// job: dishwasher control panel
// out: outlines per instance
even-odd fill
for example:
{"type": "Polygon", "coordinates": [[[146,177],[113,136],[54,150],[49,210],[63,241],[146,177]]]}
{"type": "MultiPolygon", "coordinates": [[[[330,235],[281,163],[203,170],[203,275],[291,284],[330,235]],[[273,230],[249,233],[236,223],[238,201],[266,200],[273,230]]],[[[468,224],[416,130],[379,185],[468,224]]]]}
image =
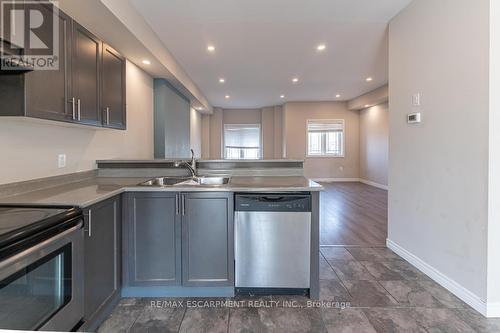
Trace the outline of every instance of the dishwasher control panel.
{"type": "Polygon", "coordinates": [[[311,212],[311,198],[310,194],[279,193],[248,194],[242,194],[235,194],[235,211],[247,211],[292,212],[311,212]]]}

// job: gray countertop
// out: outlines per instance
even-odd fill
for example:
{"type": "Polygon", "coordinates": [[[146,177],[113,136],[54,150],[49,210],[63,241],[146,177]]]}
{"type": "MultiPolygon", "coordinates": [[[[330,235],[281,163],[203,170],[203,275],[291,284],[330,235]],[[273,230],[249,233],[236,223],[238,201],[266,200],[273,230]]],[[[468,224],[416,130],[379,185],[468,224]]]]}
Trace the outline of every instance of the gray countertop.
{"type": "Polygon", "coordinates": [[[162,187],[137,186],[150,178],[128,178],[106,177],[97,177],[77,182],[75,182],[16,195],[0,198],[0,204],[32,204],[55,205],[72,205],[84,208],[106,199],[125,192],[133,192],[142,191],[149,192],[158,191],[179,192],[216,191],[245,192],[287,192],[310,191],[319,191],[324,190],[322,186],[314,182],[303,177],[290,176],[284,177],[236,177],[232,177],[230,183],[226,185],[177,185],[162,187]]]}

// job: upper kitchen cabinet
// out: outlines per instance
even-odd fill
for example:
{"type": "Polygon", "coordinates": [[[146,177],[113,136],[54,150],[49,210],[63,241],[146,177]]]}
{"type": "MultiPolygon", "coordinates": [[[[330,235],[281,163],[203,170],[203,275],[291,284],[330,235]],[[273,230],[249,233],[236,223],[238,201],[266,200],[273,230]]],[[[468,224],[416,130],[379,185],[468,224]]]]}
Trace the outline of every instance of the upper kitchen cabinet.
{"type": "Polygon", "coordinates": [[[79,123],[94,125],[99,125],[101,121],[100,104],[100,85],[101,63],[102,42],[95,36],[79,24],[75,22],[73,24],[73,51],[72,55],[71,106],[76,112],[76,117],[79,123]]]}
{"type": "Polygon", "coordinates": [[[124,129],[126,125],[125,84],[125,74],[126,62],[124,58],[112,48],[108,45],[104,43],[102,52],[101,81],[101,98],[103,126],[113,128],[124,129]]]}
{"type": "MultiPolygon", "coordinates": [[[[70,17],[59,10],[57,18],[59,33],[58,45],[60,54],[58,60],[59,69],[55,70],[35,70],[24,74],[26,89],[26,113],[28,116],[52,120],[69,121],[76,120],[76,114],[73,115],[71,107],[68,102],[70,75],[70,67],[71,59],[70,38],[72,21],[70,17]]],[[[37,33],[52,34],[52,30],[46,28],[37,33]]],[[[40,7],[46,10],[50,10],[44,7],[40,7]]]]}
{"type": "MultiPolygon", "coordinates": [[[[8,71],[0,75],[0,116],[26,116],[51,120],[64,121],[70,121],[74,120],[71,107],[68,103],[70,85],[71,43],[71,35],[72,19],[61,11],[59,11],[57,16],[55,16],[59,34],[58,45],[59,50],[58,65],[58,69],[42,70],[35,70],[24,73],[12,73],[8,71]]],[[[52,30],[43,25],[36,33],[43,35],[52,33],[52,30]]],[[[50,11],[49,7],[41,6],[39,10],[50,11]]],[[[33,52],[28,49],[22,53],[28,56],[33,52]]]]}
{"type": "Polygon", "coordinates": [[[188,158],[191,156],[190,149],[190,101],[163,79],[154,79],[154,154],[155,158],[188,158]]]}
{"type": "MultiPolygon", "coordinates": [[[[126,60],[121,55],[77,22],[60,10],[56,14],[56,21],[58,29],[58,37],[55,41],[58,48],[58,67],[50,70],[2,71],[0,77],[0,116],[17,116],[59,121],[101,127],[120,129],[126,129],[125,87],[126,83],[125,72],[126,60]]],[[[53,33],[52,26],[43,26],[37,30],[37,35],[42,38],[53,33]]],[[[28,49],[22,49],[19,53],[27,56],[37,55],[28,49]]],[[[41,5],[40,10],[50,11],[51,7],[47,5],[41,5]]]]}

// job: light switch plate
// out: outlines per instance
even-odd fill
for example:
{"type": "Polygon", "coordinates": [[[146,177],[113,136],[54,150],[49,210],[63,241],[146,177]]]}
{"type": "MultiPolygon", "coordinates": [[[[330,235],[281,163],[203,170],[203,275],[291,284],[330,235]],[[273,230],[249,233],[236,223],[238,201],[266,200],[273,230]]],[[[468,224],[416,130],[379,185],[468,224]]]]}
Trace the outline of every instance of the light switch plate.
{"type": "Polygon", "coordinates": [[[412,106],[420,106],[421,104],[421,95],[420,93],[416,93],[412,95],[412,99],[411,100],[412,106]]]}
{"type": "Polygon", "coordinates": [[[64,168],[66,165],[66,154],[59,154],[58,157],[58,168],[64,168]]]}

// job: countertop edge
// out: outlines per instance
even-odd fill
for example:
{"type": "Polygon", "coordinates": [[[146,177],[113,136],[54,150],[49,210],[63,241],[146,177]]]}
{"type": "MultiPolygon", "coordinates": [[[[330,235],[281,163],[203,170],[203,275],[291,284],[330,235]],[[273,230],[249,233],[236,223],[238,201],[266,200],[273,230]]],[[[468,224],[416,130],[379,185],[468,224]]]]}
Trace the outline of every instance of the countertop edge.
{"type": "MultiPolygon", "coordinates": [[[[205,186],[201,187],[196,185],[190,186],[168,186],[164,187],[128,185],[108,192],[97,195],[90,200],[71,203],[54,200],[54,201],[47,200],[42,203],[37,202],[36,204],[41,204],[47,206],[70,205],[76,206],[84,209],[120,194],[131,192],[234,192],[254,193],[277,192],[320,192],[324,190],[324,186],[306,187],[254,187],[236,186],[232,187],[222,186],[205,186]]],[[[6,202],[2,202],[2,198],[0,198],[0,205],[6,205],[27,204],[27,202],[21,200],[17,202],[14,200],[6,202]]]]}

